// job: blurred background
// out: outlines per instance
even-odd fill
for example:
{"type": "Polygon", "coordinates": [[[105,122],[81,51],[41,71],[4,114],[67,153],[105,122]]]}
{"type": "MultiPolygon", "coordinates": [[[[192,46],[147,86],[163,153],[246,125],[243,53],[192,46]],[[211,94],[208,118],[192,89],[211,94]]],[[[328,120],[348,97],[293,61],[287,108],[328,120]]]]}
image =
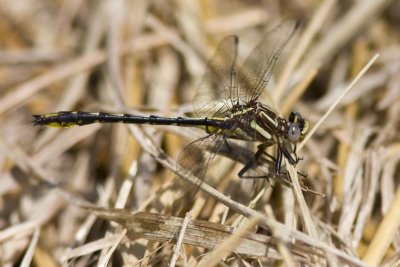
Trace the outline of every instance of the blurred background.
{"type": "MultiPolygon", "coordinates": [[[[109,238],[123,229],[105,219],[97,219],[92,211],[79,208],[73,201],[87,201],[99,207],[125,208],[127,213],[139,211],[169,216],[183,216],[170,211],[176,194],[173,169],[159,163],[164,157],[151,147],[160,149],[175,160],[184,146],[205,133],[182,127],[141,126],[128,129],[125,125],[93,125],[60,129],[32,126],[32,115],[68,110],[102,111],[142,115],[183,116],[193,114],[192,101],[210,58],[221,40],[228,35],[236,35],[240,38],[239,55],[244,59],[267,32],[284,21],[296,20],[300,26],[282,55],[266,90],[266,98],[259,101],[273,104],[277,112],[285,118],[293,110],[301,112],[313,128],[373,56],[379,53],[379,58],[306,142],[298,154],[302,159],[296,169],[308,177],[300,177],[304,196],[298,197],[289,186],[273,180],[265,184],[262,197],[253,208],[294,231],[307,234],[310,241],[301,240],[300,248],[285,243],[289,256],[277,248],[277,241],[268,241],[275,253],[267,257],[241,254],[230,254],[219,262],[228,265],[242,264],[257,265],[301,263],[319,266],[335,263],[360,266],[364,263],[390,266],[400,258],[400,216],[392,208],[400,205],[399,181],[400,142],[398,135],[400,127],[400,1],[377,0],[355,1],[257,1],[184,1],[180,0],[160,1],[111,0],[97,1],[72,0],[68,1],[0,1],[0,164],[1,168],[0,211],[0,259],[3,266],[27,265],[40,266],[76,265],[81,266],[100,264],[104,251],[118,241],[109,238]],[[332,253],[308,258],[308,251],[323,250],[319,241],[343,252],[342,257],[332,253]],[[92,244],[88,252],[79,248],[92,244]],[[97,248],[92,242],[102,239],[97,248]]],[[[125,238],[110,258],[110,265],[165,265],[172,254],[173,243],[164,247],[162,240],[125,238]]],[[[239,203],[246,206],[257,193],[251,185],[245,185],[236,175],[243,165],[220,156],[208,168],[207,183],[239,203]]],[[[240,225],[241,215],[200,191],[189,207],[194,218],[233,227],[240,225]]],[[[178,265],[197,265],[209,250],[200,246],[188,246],[178,265]]],[[[252,228],[253,233],[271,235],[252,228]]],[[[289,235],[297,246],[296,237],[289,235]]]]}

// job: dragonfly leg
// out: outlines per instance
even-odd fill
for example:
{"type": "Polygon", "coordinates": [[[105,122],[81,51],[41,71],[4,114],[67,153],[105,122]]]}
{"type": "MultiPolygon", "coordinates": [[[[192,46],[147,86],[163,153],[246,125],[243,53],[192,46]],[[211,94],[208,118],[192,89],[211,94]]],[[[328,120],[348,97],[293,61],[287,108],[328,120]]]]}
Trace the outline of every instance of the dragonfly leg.
{"type": "MultiPolygon", "coordinates": [[[[270,164],[276,164],[277,159],[273,156],[268,153],[264,152],[263,154],[268,158],[267,162],[270,164]]],[[[309,177],[308,176],[307,174],[304,174],[298,171],[297,170],[297,174],[302,177],[305,178],[309,177]]],[[[279,175],[283,175],[288,174],[281,171],[278,172],[279,175]]]]}
{"type": "Polygon", "coordinates": [[[277,157],[275,163],[275,172],[279,174],[280,174],[282,162],[282,150],[278,145],[277,153],[277,157]]]}
{"type": "Polygon", "coordinates": [[[251,158],[239,172],[238,175],[240,178],[247,179],[265,179],[269,180],[269,177],[265,175],[245,175],[246,172],[256,165],[262,155],[265,154],[265,150],[268,145],[264,144],[262,144],[258,146],[258,149],[254,156],[254,157],[251,158]]]}
{"type": "MultiPolygon", "coordinates": [[[[259,164],[260,159],[262,155],[265,156],[264,161],[268,164],[274,165],[274,169],[276,174],[281,175],[287,175],[287,171],[282,173],[282,162],[283,156],[287,157],[291,165],[296,165],[301,158],[293,158],[289,151],[282,146],[278,146],[277,152],[277,156],[276,158],[270,154],[265,151],[265,149],[270,146],[267,144],[261,144],[257,147],[258,149],[255,154],[245,165],[239,172],[238,175],[240,178],[247,179],[266,179],[270,178],[266,175],[246,175],[246,171],[247,172],[257,164],[259,164]]],[[[300,172],[296,173],[302,177],[306,178],[309,176],[300,172]]]]}
{"type": "Polygon", "coordinates": [[[278,155],[280,150],[281,154],[282,155],[286,157],[291,165],[296,165],[298,163],[299,159],[295,154],[295,159],[283,144],[278,144],[278,155]]]}
{"type": "MultiPolygon", "coordinates": [[[[295,152],[295,148],[294,151],[295,158],[293,158],[289,151],[283,146],[278,145],[278,157],[279,155],[279,151],[281,151],[280,155],[281,155],[282,158],[282,154],[286,157],[291,165],[296,165],[302,158],[297,157],[296,153],[295,152]]],[[[309,177],[308,176],[308,174],[304,174],[300,172],[297,171],[297,174],[305,178],[309,177]]],[[[280,171],[280,166],[277,172],[277,173],[282,174],[280,171]]]]}
{"type": "Polygon", "coordinates": [[[296,149],[297,151],[297,144],[294,145],[293,154],[295,155],[296,159],[295,158],[296,164],[301,160],[303,160],[303,158],[302,157],[298,157],[297,154],[296,149]]]}

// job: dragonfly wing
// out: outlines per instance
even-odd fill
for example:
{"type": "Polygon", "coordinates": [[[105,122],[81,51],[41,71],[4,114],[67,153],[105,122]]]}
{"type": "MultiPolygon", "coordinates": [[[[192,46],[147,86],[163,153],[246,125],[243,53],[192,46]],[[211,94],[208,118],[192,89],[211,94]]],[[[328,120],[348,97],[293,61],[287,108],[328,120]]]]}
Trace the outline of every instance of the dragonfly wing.
{"type": "Polygon", "coordinates": [[[265,36],[261,41],[251,52],[241,68],[237,76],[238,82],[237,80],[240,99],[246,103],[252,100],[256,100],[265,89],[271,77],[275,65],[279,57],[287,44],[293,35],[298,25],[298,23],[294,21],[285,21],[269,32],[265,36]]]}
{"type": "Polygon", "coordinates": [[[183,191],[186,197],[192,197],[199,189],[206,175],[208,167],[209,162],[214,156],[218,151],[222,142],[217,141],[222,137],[218,135],[211,134],[204,137],[196,140],[185,147],[181,152],[178,157],[177,164],[178,164],[177,168],[178,173],[195,177],[192,182],[187,181],[187,180],[180,177],[176,177],[177,183],[183,191]]]}
{"type": "Polygon", "coordinates": [[[195,112],[198,117],[210,117],[216,114],[221,115],[228,111],[230,106],[232,105],[232,99],[238,96],[234,91],[238,87],[234,84],[235,80],[235,67],[237,55],[238,38],[235,36],[227,36],[222,40],[214,54],[207,64],[206,71],[198,87],[198,90],[193,102],[195,112]]]}

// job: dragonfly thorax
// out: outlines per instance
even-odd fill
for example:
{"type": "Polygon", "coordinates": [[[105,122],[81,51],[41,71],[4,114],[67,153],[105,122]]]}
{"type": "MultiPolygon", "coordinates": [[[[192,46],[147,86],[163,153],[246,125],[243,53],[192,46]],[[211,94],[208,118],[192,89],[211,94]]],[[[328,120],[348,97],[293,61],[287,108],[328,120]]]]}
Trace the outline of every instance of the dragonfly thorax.
{"type": "MultiPolygon", "coordinates": [[[[308,129],[308,121],[302,118],[299,112],[292,112],[287,120],[277,115],[277,113],[267,106],[255,101],[251,106],[247,106],[242,110],[246,110],[248,112],[243,112],[243,116],[249,116],[250,126],[255,132],[254,135],[256,141],[265,142],[279,142],[279,140],[286,140],[292,143],[296,143],[302,140],[308,129]]],[[[242,120],[246,122],[246,119],[242,120]]]]}

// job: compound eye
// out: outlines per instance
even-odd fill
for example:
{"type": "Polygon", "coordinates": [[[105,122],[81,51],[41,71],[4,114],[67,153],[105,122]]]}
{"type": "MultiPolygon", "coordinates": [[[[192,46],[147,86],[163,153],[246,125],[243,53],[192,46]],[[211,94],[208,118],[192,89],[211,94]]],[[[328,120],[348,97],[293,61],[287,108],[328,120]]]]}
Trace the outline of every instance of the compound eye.
{"type": "Polygon", "coordinates": [[[288,139],[293,142],[296,142],[300,140],[301,135],[301,131],[298,123],[292,123],[289,125],[288,132],[288,139]]]}

